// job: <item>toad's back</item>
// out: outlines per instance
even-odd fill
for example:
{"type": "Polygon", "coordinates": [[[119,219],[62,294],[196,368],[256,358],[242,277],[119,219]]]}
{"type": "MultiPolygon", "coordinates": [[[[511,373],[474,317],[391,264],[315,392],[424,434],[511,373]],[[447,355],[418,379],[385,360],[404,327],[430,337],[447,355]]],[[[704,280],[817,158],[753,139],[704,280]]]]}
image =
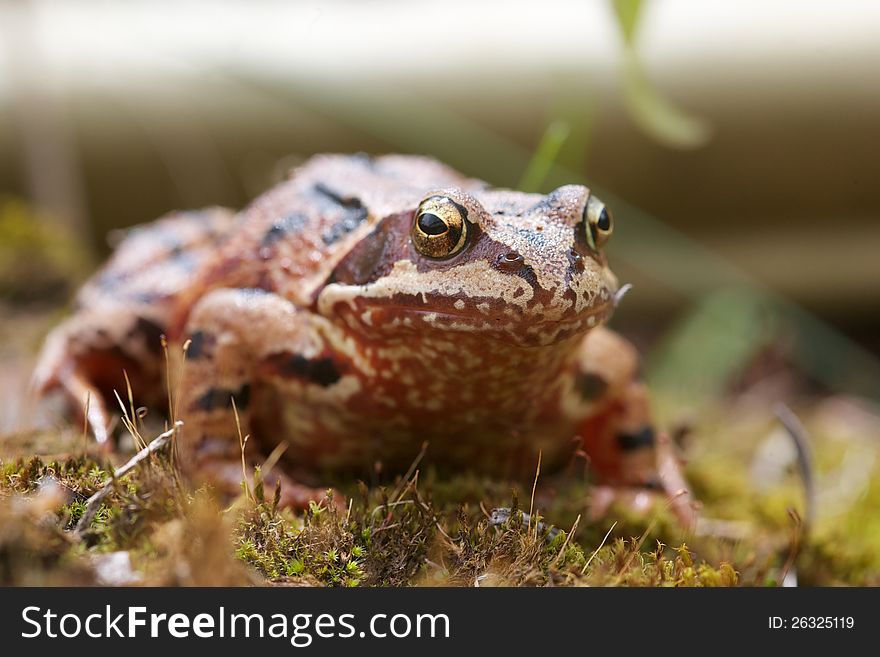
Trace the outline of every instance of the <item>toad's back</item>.
{"type": "Polygon", "coordinates": [[[342,257],[367,235],[382,217],[412,209],[427,191],[455,187],[476,191],[486,186],[480,181],[469,179],[433,159],[415,156],[387,155],[373,158],[363,155],[320,155],[312,158],[289,179],[261,196],[242,212],[229,240],[217,252],[212,265],[204,269],[189,298],[194,301],[211,289],[223,287],[256,288],[276,292],[299,306],[310,306],[318,288],[323,285],[342,257]]]}

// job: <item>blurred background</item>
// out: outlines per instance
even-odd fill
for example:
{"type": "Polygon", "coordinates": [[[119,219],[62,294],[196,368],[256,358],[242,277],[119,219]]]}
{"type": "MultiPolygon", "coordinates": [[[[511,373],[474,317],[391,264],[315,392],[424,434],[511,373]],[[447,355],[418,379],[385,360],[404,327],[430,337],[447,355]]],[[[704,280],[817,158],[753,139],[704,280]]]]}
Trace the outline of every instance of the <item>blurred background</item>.
{"type": "Polygon", "coordinates": [[[37,310],[62,308],[78,284],[108,253],[107,235],[114,229],[150,220],[170,210],[211,205],[241,207],[316,151],[422,152],[499,186],[545,191],[568,182],[587,182],[617,213],[617,229],[609,251],[614,270],[634,287],[613,323],[647,351],[646,374],[659,389],[692,405],[703,398],[763,382],[782,399],[788,391],[846,393],[876,401],[880,394],[880,312],[880,159],[880,4],[868,1],[548,0],[538,3],[393,0],[191,1],[8,0],[0,5],[0,300],[4,305],[5,377],[12,377],[12,362],[29,358],[43,334],[37,310]]]}

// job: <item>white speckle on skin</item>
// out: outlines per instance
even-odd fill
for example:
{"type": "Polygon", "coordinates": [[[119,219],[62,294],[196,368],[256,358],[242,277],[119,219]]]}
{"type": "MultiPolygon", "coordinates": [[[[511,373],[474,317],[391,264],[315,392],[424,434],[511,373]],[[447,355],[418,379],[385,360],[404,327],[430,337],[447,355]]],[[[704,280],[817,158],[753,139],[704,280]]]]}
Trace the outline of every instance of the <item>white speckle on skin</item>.
{"type": "Polygon", "coordinates": [[[407,260],[396,261],[390,273],[374,282],[361,286],[349,286],[330,283],[321,293],[318,303],[321,314],[328,315],[335,304],[342,302],[349,303],[353,308],[356,301],[363,298],[390,298],[399,293],[420,297],[423,303],[428,304],[428,292],[450,298],[463,297],[501,299],[504,303],[527,308],[533,294],[530,288],[518,297],[514,297],[515,290],[524,289],[511,276],[501,276],[486,262],[481,260],[467,263],[442,271],[438,270],[419,272],[415,264],[407,260]]]}

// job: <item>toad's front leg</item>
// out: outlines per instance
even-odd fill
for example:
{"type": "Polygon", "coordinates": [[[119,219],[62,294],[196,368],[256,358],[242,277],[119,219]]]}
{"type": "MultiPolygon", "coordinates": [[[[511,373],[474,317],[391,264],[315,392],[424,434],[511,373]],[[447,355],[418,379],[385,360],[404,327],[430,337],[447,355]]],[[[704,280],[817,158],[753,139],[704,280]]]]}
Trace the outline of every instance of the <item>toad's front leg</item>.
{"type": "MultiPolygon", "coordinates": [[[[222,289],[211,292],[196,304],[187,321],[184,336],[191,340],[181,382],[180,416],[185,421],[179,446],[181,467],[195,481],[210,481],[223,494],[233,497],[241,492],[242,473],[242,450],[239,437],[249,436],[244,457],[246,470],[251,473],[272,448],[259,436],[250,436],[252,422],[251,393],[260,376],[262,362],[272,353],[309,355],[322,352],[326,346],[309,316],[281,297],[261,290],[222,289]]],[[[281,505],[302,508],[312,500],[321,500],[325,491],[299,484],[280,472],[265,473],[264,480],[272,488],[279,480],[282,486],[281,505]]]]}
{"type": "Polygon", "coordinates": [[[580,427],[581,441],[600,484],[593,490],[592,509],[595,515],[602,515],[613,502],[622,502],[639,511],[646,511],[659,502],[667,504],[686,528],[693,528],[696,518],[694,502],[681,471],[679,460],[668,436],[654,431],[646,387],[636,379],[638,360],[635,350],[627,341],[607,329],[599,328],[587,336],[582,344],[575,380],[574,393],[580,403],[590,404],[592,412],[580,427]]]}

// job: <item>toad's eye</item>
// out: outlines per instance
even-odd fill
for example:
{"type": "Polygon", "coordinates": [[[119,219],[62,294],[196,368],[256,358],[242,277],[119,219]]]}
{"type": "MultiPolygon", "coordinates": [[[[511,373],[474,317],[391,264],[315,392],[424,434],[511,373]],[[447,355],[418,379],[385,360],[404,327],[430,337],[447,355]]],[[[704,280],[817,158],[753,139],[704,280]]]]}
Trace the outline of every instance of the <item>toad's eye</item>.
{"type": "Polygon", "coordinates": [[[423,201],[416,212],[411,234],[413,244],[420,253],[430,258],[447,258],[459,252],[465,244],[467,233],[466,210],[447,197],[433,196],[423,201]]]}
{"type": "Polygon", "coordinates": [[[602,202],[594,196],[590,196],[584,211],[585,227],[587,241],[591,248],[598,251],[604,247],[613,232],[613,220],[610,212],[602,202]]]}

